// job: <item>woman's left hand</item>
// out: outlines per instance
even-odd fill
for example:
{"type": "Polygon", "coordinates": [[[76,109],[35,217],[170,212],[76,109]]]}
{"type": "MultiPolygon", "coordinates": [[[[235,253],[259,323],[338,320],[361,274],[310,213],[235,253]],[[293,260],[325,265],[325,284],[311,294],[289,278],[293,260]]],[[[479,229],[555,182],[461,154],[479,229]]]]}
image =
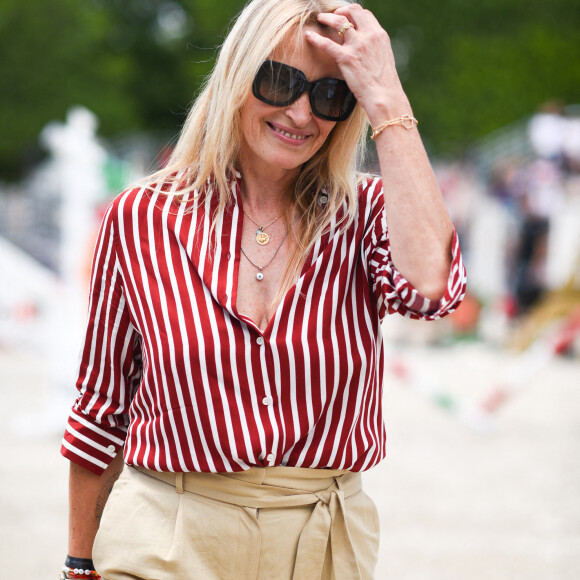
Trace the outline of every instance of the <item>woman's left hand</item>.
{"type": "Polygon", "coordinates": [[[410,105],[399,80],[389,36],[371,12],[362,8],[358,3],[341,8],[332,13],[323,13],[318,16],[319,22],[337,31],[336,35],[326,36],[310,30],[306,33],[309,42],[328,53],[337,63],[346,82],[360,104],[366,111],[371,123],[380,122],[389,117],[411,112],[410,105]],[[342,30],[342,37],[338,32],[342,30]]]}

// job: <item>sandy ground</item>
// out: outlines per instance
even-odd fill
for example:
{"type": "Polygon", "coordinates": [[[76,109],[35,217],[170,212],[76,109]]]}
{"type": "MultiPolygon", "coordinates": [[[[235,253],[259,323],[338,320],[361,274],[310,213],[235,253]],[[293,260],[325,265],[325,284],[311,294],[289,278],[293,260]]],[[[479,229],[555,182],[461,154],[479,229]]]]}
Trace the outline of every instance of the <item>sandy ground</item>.
{"type": "MultiPolygon", "coordinates": [[[[580,576],[580,362],[563,358],[553,359],[525,383],[496,414],[485,432],[472,428],[453,408],[471,406],[504,378],[514,356],[476,343],[447,347],[404,346],[391,355],[389,364],[420,369],[420,381],[403,380],[388,373],[385,390],[389,451],[387,460],[364,476],[366,489],[378,505],[382,529],[381,551],[376,576],[378,580],[577,580],[580,576]],[[446,408],[434,402],[435,391],[445,391],[446,408]]],[[[60,410],[47,403],[51,398],[38,356],[0,348],[0,531],[1,578],[55,579],[66,552],[67,462],[59,456],[60,410]]]]}

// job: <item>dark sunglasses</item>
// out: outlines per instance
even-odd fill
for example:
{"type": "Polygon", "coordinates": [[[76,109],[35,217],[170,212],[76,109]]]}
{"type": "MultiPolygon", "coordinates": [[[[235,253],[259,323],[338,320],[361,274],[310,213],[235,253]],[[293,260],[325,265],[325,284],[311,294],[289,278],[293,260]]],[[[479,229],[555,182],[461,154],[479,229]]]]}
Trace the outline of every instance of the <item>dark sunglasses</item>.
{"type": "Polygon", "coordinates": [[[253,95],[262,102],[272,105],[281,107],[288,106],[299,98],[305,91],[309,91],[310,104],[313,114],[322,119],[332,121],[345,121],[352,112],[356,104],[356,100],[345,81],[331,78],[323,78],[310,83],[302,71],[288,65],[274,61],[265,61],[261,66],[253,82],[252,89],[253,95]]]}

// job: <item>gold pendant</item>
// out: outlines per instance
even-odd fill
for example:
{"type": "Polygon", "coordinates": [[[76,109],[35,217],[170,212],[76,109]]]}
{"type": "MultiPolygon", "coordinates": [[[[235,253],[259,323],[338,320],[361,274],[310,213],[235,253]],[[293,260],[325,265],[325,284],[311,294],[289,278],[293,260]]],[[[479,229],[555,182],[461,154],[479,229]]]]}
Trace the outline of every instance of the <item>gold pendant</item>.
{"type": "Polygon", "coordinates": [[[256,237],[256,241],[258,244],[263,246],[269,243],[269,238],[268,234],[261,230],[258,230],[256,237]]]}

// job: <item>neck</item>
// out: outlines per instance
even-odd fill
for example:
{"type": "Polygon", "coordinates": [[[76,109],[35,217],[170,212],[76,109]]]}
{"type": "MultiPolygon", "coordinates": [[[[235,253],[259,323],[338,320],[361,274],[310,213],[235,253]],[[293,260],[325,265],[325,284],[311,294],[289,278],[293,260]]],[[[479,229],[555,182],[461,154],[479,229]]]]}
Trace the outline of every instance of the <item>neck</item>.
{"type": "Polygon", "coordinates": [[[290,175],[285,171],[283,177],[258,174],[250,168],[245,167],[241,167],[240,170],[243,179],[242,196],[245,205],[250,210],[261,213],[280,213],[284,205],[286,196],[289,189],[299,173],[290,175]]]}

